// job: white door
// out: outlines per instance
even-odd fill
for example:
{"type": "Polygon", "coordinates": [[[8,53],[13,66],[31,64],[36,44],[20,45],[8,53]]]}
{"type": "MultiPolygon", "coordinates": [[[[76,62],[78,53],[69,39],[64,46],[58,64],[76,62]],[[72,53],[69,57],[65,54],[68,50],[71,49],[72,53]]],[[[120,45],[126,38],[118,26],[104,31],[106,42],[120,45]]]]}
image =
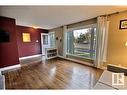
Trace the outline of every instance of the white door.
{"type": "Polygon", "coordinates": [[[47,50],[45,49],[50,47],[49,39],[49,37],[48,33],[41,33],[41,39],[42,51],[42,55],[45,55],[46,54],[45,50],[47,50]]]}

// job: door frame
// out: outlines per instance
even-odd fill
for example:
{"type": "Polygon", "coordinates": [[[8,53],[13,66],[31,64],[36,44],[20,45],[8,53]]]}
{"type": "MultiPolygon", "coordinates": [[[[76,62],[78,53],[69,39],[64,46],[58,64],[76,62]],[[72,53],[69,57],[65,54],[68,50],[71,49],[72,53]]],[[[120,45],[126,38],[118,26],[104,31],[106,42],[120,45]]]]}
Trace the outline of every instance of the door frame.
{"type": "Polygon", "coordinates": [[[48,44],[44,46],[47,48],[51,47],[50,46],[50,42],[49,44],[50,40],[49,42],[50,38],[49,40],[49,34],[47,33],[41,33],[41,45],[42,55],[46,56],[45,55],[44,48],[43,39],[43,35],[47,35],[48,37],[48,44]]]}

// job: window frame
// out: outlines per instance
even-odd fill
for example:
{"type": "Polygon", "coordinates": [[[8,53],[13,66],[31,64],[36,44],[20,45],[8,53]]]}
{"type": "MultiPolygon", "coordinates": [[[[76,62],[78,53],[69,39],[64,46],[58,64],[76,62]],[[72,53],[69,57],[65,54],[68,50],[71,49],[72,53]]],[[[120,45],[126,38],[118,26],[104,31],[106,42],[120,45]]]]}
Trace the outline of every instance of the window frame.
{"type": "MultiPolygon", "coordinates": [[[[93,23],[95,24],[91,24],[77,27],[73,28],[71,28],[67,29],[66,36],[66,55],[70,55],[75,56],[82,58],[84,58],[93,60],[95,59],[92,59],[93,56],[90,51],[90,59],[89,57],[78,56],[78,55],[68,53],[68,49],[67,46],[68,48],[67,43],[68,45],[67,38],[67,33],[70,32],[75,31],[73,30],[78,30],[88,28],[96,28],[96,32],[97,30],[97,23],[93,23]]],[[[92,43],[90,43],[90,49],[91,51],[91,46],[92,48],[94,44],[92,43]]],[[[96,49],[96,44],[95,47],[96,49]]],[[[96,51],[95,54],[96,56],[96,51]]],[[[91,35],[92,35],[92,34],[91,33],[91,35]]]]}

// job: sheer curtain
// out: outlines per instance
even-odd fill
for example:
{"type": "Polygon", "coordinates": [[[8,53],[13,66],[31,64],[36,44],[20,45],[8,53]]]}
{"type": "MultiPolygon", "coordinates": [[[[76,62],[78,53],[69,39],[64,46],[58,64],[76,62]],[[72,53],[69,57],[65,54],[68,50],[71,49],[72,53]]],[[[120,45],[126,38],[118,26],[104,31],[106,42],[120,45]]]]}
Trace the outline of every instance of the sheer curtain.
{"type": "Polygon", "coordinates": [[[107,16],[99,16],[97,19],[97,36],[96,40],[97,38],[96,43],[96,56],[95,63],[95,67],[100,68],[102,68],[104,62],[106,62],[107,47],[108,33],[108,27],[109,23],[107,19],[107,16]]]}

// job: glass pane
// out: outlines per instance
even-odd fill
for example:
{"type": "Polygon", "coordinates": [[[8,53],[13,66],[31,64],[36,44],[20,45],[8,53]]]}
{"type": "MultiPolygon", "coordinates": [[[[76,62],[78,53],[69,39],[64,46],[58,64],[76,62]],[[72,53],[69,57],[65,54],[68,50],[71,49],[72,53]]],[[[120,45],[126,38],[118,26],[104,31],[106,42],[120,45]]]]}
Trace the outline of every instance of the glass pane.
{"type": "Polygon", "coordinates": [[[73,41],[74,38],[73,35],[73,31],[69,32],[67,32],[67,52],[71,54],[75,53],[74,52],[74,48],[73,41]]]}
{"type": "Polygon", "coordinates": [[[50,41],[50,46],[51,48],[55,48],[55,33],[53,32],[54,33],[49,33],[50,41]]]}
{"type": "Polygon", "coordinates": [[[43,44],[46,45],[48,44],[48,35],[43,35],[43,44]]]}
{"type": "Polygon", "coordinates": [[[88,28],[86,29],[75,30],[73,31],[74,33],[74,53],[79,56],[86,57],[90,57],[90,53],[89,50],[90,52],[90,48],[91,34],[91,30],[90,32],[91,28],[88,28]]]}
{"type": "Polygon", "coordinates": [[[84,29],[74,30],[67,33],[67,53],[73,55],[80,57],[86,57],[84,58],[94,59],[95,55],[95,50],[96,42],[95,44],[96,40],[96,28],[86,28],[84,29]]]}

